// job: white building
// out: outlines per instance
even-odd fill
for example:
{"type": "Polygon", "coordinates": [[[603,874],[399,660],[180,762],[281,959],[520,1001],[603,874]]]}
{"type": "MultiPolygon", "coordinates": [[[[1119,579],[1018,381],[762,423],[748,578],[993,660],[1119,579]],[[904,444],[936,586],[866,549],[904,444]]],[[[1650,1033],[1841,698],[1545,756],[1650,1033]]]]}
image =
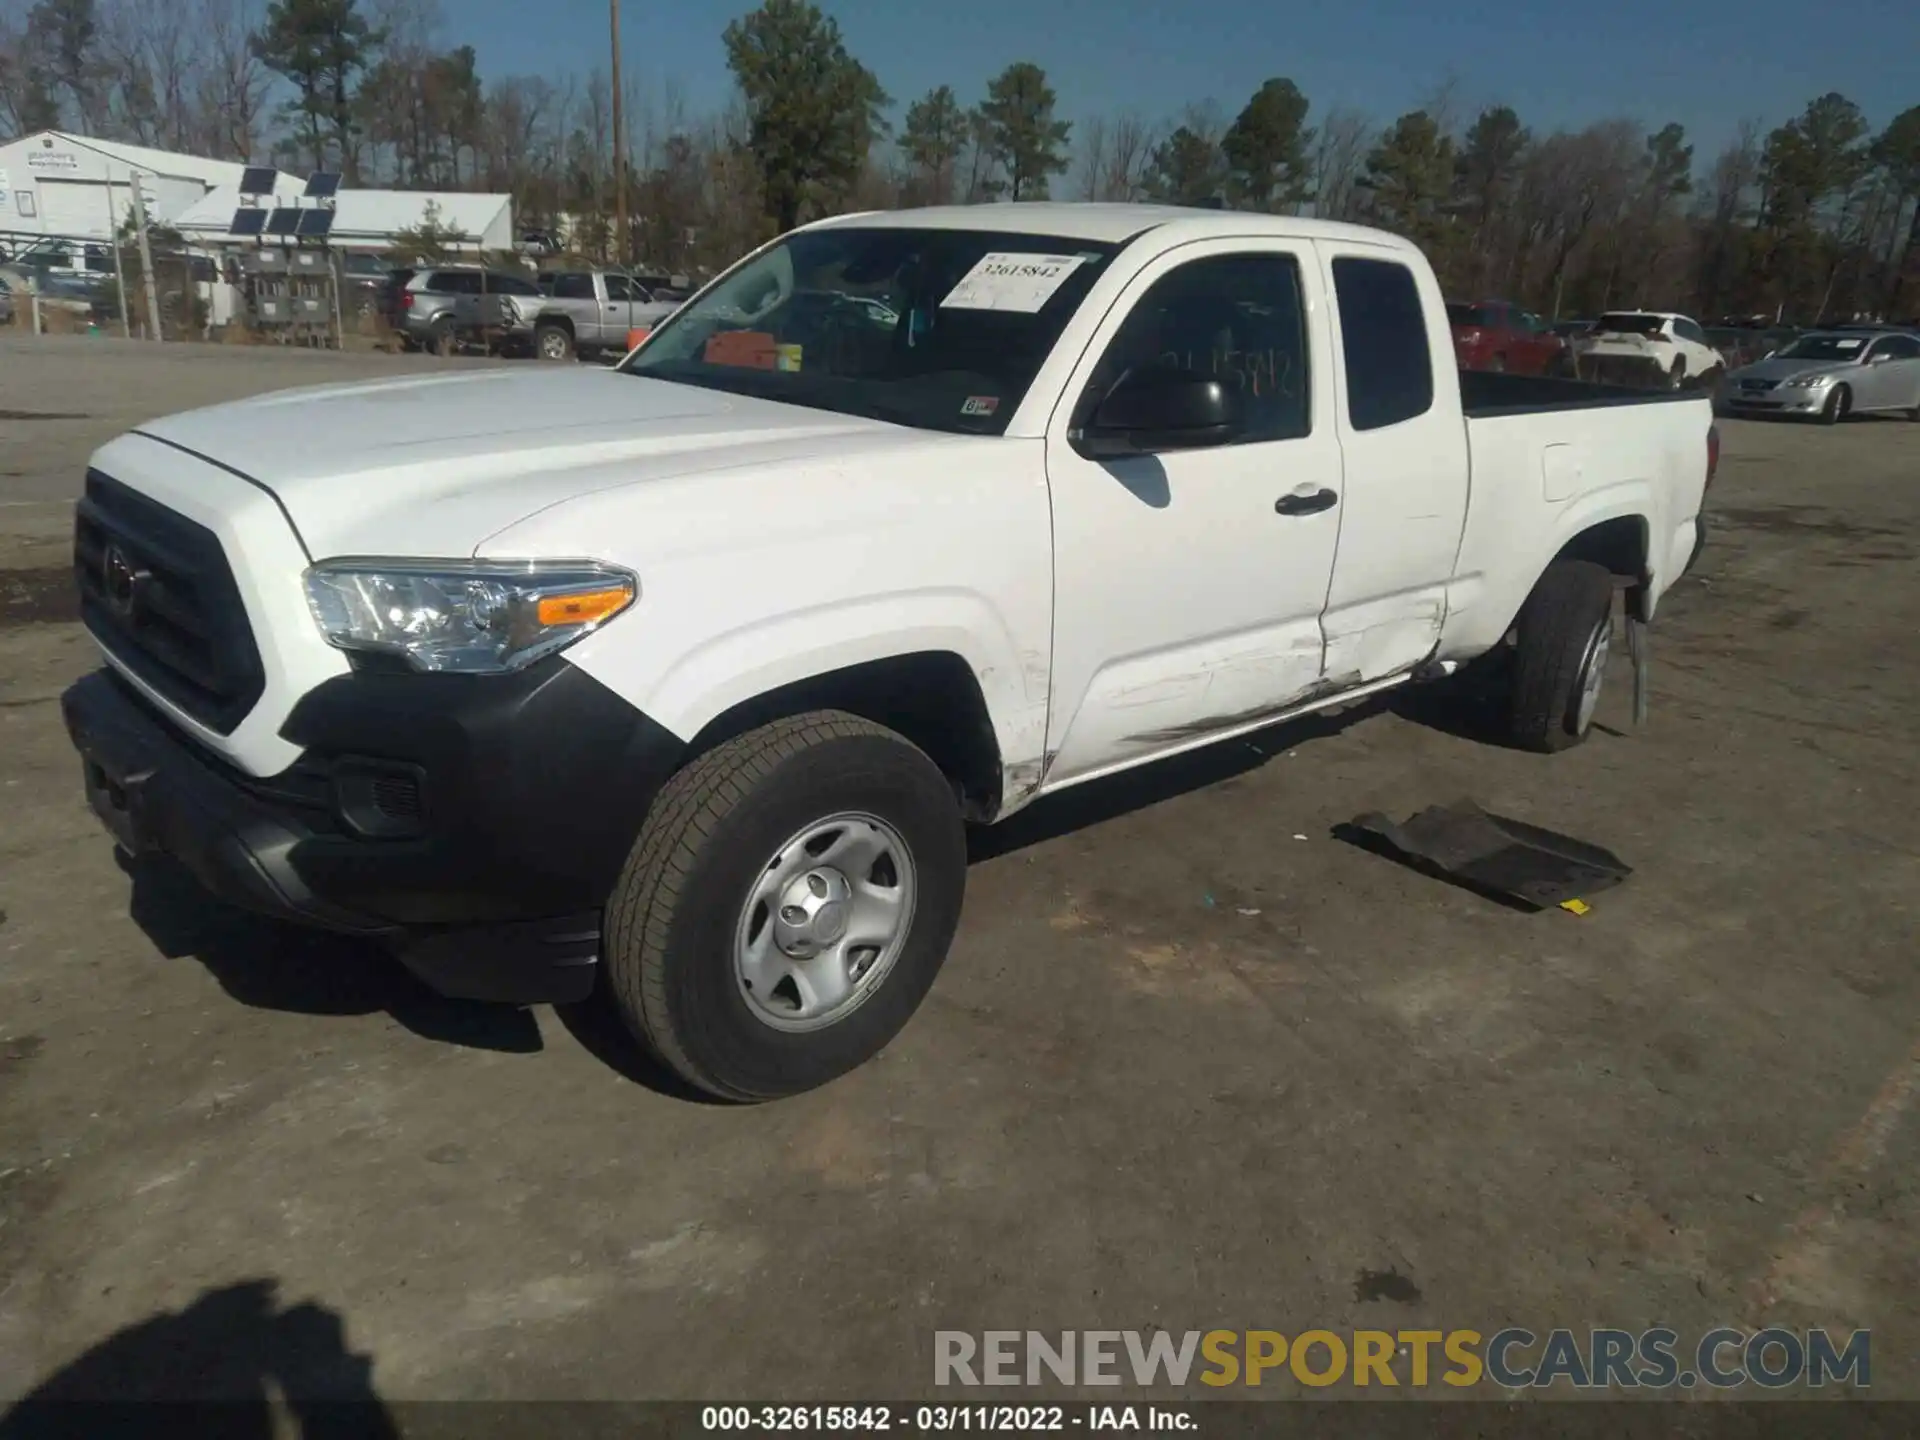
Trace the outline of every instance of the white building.
{"type": "MultiPolygon", "coordinates": [[[[441,232],[455,231],[465,238],[448,245],[452,251],[511,251],[517,238],[513,229],[511,197],[505,194],[342,189],[336,196],[329,242],[335,249],[388,249],[399,231],[421,229],[430,218],[441,232]]],[[[221,185],[169,221],[187,240],[198,245],[218,245],[241,240],[231,230],[242,200],[235,185],[221,185]]],[[[298,201],[305,188],[305,180],[284,175],[274,197],[259,197],[259,204],[312,207],[314,201],[298,201]]]]}
{"type": "MultiPolygon", "coordinates": [[[[38,236],[106,240],[124,223],[132,205],[132,186],[138,179],[151,222],[170,224],[218,187],[238,187],[245,166],[236,162],[208,159],[47,129],[0,145],[0,241],[16,252],[38,236]]],[[[287,185],[297,190],[305,181],[282,176],[287,185]]]]}

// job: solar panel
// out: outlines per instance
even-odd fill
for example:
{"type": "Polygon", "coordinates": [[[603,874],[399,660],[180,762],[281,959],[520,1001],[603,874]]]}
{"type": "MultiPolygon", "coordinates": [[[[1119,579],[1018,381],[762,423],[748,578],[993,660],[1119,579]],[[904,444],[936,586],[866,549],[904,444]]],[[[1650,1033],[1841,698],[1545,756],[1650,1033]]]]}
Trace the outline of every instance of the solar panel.
{"type": "Polygon", "coordinates": [[[338,192],[341,177],[338,173],[316,172],[309,176],[304,193],[308,198],[330,198],[338,192]]]}
{"type": "Polygon", "coordinates": [[[325,238],[330,232],[334,219],[334,212],[330,210],[316,209],[308,209],[299,212],[297,235],[305,237],[325,238]]]}
{"type": "Polygon", "coordinates": [[[272,167],[245,167],[239,187],[239,193],[247,195],[264,195],[273,193],[278,173],[272,167]]]}
{"type": "Polygon", "coordinates": [[[266,233],[276,235],[293,235],[297,233],[301,212],[296,208],[282,208],[271,210],[264,228],[266,233]]]}
{"type": "Polygon", "coordinates": [[[268,212],[256,207],[242,207],[235,212],[230,228],[230,233],[237,236],[259,236],[263,233],[268,212]]]}

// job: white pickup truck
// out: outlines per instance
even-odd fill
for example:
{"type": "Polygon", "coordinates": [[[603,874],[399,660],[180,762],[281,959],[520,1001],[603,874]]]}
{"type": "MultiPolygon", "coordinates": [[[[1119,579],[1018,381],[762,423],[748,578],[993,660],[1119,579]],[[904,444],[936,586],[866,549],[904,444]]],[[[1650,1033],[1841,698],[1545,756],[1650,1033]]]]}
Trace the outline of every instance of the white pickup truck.
{"type": "Polygon", "coordinates": [[[667,1066],[716,1095],[762,1100],[819,1085],[871,1057],[901,1029],[932,985],[957,927],[966,877],[965,822],[991,824],[1054,792],[1507,650],[1513,739],[1553,751],[1583,738],[1606,667],[1616,587],[1641,624],[1694,557],[1717,445],[1705,394],[1637,394],[1548,379],[1457,372],[1441,290],[1416,248],[1382,232],[1301,219],[1177,209],[1031,204],[840,216],[771,241],[707,287],[615,369],[488,370],[287,392],[147,423],[94,455],[75,527],[83,616],[107,662],[63,697],[91,802],[123,848],[169,852],[217,895],[270,915],[389,942],[410,968],[446,994],[521,1003],[606,997],[667,1066]]]}

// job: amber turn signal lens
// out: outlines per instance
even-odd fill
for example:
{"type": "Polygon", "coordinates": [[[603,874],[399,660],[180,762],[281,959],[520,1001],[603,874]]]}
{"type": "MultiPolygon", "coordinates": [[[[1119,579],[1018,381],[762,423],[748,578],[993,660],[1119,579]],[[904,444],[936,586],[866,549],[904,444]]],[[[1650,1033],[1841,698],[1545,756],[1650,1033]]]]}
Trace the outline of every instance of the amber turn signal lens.
{"type": "Polygon", "coordinates": [[[629,602],[632,590],[623,586],[540,598],[537,604],[537,621],[542,627],[574,625],[600,621],[615,614],[629,602]]]}

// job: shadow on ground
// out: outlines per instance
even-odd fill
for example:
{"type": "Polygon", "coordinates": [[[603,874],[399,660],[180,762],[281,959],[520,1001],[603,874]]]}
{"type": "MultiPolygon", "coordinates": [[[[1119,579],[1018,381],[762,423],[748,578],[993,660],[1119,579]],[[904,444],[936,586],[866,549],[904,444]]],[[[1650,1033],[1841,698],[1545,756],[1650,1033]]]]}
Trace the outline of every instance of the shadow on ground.
{"type": "MultiPolygon", "coordinates": [[[[192,957],[207,967],[230,997],[252,1007],[300,1014],[350,1016],[384,1013],[416,1035],[443,1043],[507,1053],[536,1053],[543,1047],[538,1023],[526,1008],[449,999],[433,993],[376,945],[267,920],[233,908],[210,895],[181,867],[164,857],[120,858],[133,881],[131,916],[165,957],[192,957]]],[[[1390,693],[1261,729],[1233,741],[1211,745],[1044,799],[999,825],[969,831],[969,862],[979,863],[1144,809],[1257,769],[1271,757],[1340,733],[1390,709],[1423,723],[1478,739],[1497,739],[1497,729],[1468,688],[1449,686],[1390,693]]],[[[582,1048],[621,1077],[667,1097],[697,1103],[724,1104],[680,1081],[628,1032],[608,997],[600,993],[587,1002],[553,1007],[555,1016],[582,1048]]]]}
{"type": "Polygon", "coordinates": [[[255,1008],[302,1014],[344,1016],[385,1013],[410,1031],[425,1038],[472,1048],[513,1053],[536,1053],[542,1046],[537,1022],[525,1009],[443,998],[428,989],[381,949],[365,942],[277,923],[227,906],[204,890],[184,869],[163,857],[119,858],[133,880],[130,912],[135,922],[167,959],[192,957],[207,967],[229,996],[255,1008]]]}
{"type": "Polygon", "coordinates": [[[293,1433],[312,1440],[352,1437],[387,1440],[401,1431],[372,1386],[372,1358],[349,1350],[344,1320],[330,1308],[308,1303],[281,1309],[275,1280],[255,1279],[204,1292],[181,1311],[162,1313],[121,1329],[48,1378],[0,1417],[0,1440],[40,1440],[76,1436],[181,1434],[257,1440],[293,1433]]]}

